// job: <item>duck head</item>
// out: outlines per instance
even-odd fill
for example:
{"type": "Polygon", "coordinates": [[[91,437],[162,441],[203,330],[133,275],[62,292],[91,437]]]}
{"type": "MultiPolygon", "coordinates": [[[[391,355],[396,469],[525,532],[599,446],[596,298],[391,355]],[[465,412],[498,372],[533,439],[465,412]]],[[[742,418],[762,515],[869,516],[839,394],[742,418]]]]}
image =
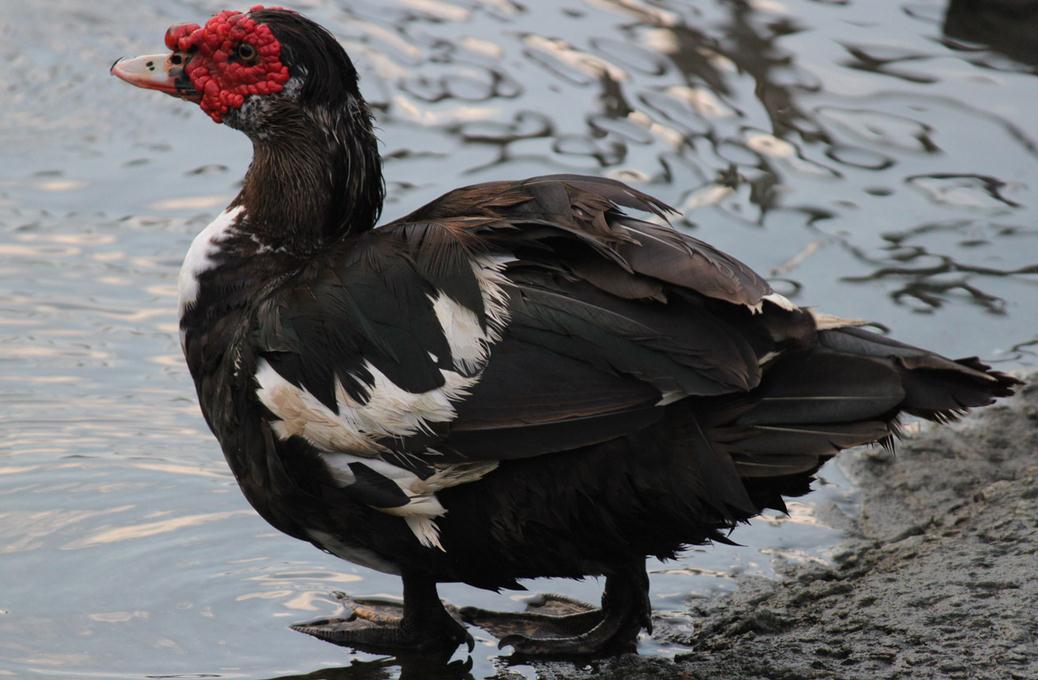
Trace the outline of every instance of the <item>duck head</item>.
{"type": "Polygon", "coordinates": [[[170,26],[164,37],[168,52],[115,61],[110,73],[137,87],[154,90],[197,104],[212,120],[242,131],[253,140],[254,157],[237,202],[244,203],[252,223],[267,221],[255,229],[277,230],[275,245],[286,247],[288,239],[310,251],[345,233],[371,228],[378,216],[383,196],[381,168],[370,111],[358,90],[358,73],[342,46],[328,31],[295,11],[257,6],[246,12],[227,10],[216,14],[203,25],[186,23],[170,26]]]}
{"type": "Polygon", "coordinates": [[[170,52],[117,60],[110,69],[112,74],[135,86],[160,91],[195,103],[217,123],[224,123],[252,134],[263,131],[266,124],[275,123],[294,109],[343,107],[352,99],[360,99],[357,73],[349,57],[331,34],[316,23],[291,10],[256,6],[247,12],[225,10],[211,17],[204,26],[188,23],[171,25],[165,33],[165,43],[170,52]]]}

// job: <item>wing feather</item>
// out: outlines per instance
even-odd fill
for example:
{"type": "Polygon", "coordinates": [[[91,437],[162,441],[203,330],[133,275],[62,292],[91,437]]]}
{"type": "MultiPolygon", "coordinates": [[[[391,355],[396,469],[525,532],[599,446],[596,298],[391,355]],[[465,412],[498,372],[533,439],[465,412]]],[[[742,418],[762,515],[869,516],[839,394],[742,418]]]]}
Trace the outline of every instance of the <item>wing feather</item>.
{"type": "MultiPolygon", "coordinates": [[[[667,227],[627,217],[621,209],[641,210],[663,219],[671,209],[651,196],[613,180],[556,174],[517,182],[497,182],[458,189],[398,221],[343,243],[341,249],[313,264],[269,300],[257,325],[257,351],[286,381],[310,393],[332,412],[362,406],[374,398],[375,383],[384,377],[402,394],[399,409],[426,408],[432,420],[413,430],[377,434],[370,447],[388,460],[402,457],[431,465],[525,457],[565,451],[629,435],[659,422],[668,403],[690,396],[713,396],[750,391],[761,382],[761,357],[775,349],[772,337],[796,313],[778,309],[764,322],[758,312],[771,288],[745,265],[704,243],[667,227]],[[507,323],[488,349],[489,359],[460,378],[455,374],[447,321],[433,306],[444,295],[471,313],[485,332],[490,322],[485,284],[475,263],[482,260],[501,268],[502,289],[496,292],[507,304],[507,323]],[[424,396],[439,391],[451,402],[433,409],[424,396]],[[342,404],[344,392],[354,405],[342,404]]],[[[716,457],[702,432],[694,444],[711,460],[716,457]]],[[[722,488],[731,471],[721,464],[719,477],[709,484],[722,488]]],[[[730,489],[721,494],[741,506],[744,499],[730,489]]]]}

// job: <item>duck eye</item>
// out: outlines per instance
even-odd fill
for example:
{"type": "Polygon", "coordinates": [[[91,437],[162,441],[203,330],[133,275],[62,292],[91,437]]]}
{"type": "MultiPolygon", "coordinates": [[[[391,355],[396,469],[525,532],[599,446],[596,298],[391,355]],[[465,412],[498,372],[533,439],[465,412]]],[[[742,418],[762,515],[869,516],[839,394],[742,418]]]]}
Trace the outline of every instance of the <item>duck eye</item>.
{"type": "Polygon", "coordinates": [[[252,45],[246,42],[238,44],[237,51],[237,55],[240,59],[248,61],[254,59],[256,55],[256,50],[252,45]]]}

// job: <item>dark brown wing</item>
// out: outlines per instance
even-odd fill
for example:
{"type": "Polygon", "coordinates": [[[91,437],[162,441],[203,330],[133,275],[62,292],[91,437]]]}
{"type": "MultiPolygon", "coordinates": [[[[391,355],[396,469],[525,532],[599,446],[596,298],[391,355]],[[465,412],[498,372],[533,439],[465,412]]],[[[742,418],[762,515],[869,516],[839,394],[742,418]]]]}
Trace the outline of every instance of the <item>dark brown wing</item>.
{"type": "MultiPolygon", "coordinates": [[[[258,306],[249,340],[267,379],[258,395],[286,448],[304,441],[322,453],[361,453],[371,464],[346,458],[351,490],[379,508],[404,502],[382,478],[403,467],[425,480],[446,463],[505,460],[566,451],[646,431],[674,408],[680,417],[668,420],[668,437],[692,452],[700,487],[718,490],[724,504],[752,509],[738,478],[806,476],[840,448],[885,439],[895,432],[898,410],[940,420],[1009,393],[1015,381],[971,360],[954,361],[825,319],[830,329],[818,331],[813,317],[772,293],[766,282],[737,260],[669,227],[637,220],[621,211],[628,207],[663,216],[666,205],[613,180],[562,175],[461,188],[404,218],[356,238],[316,259],[258,306]],[[279,380],[302,394],[281,404],[273,391],[293,395],[279,380]],[[376,474],[374,457],[391,466],[376,474]]],[[[289,451],[282,458],[297,467],[310,458],[289,451]]],[[[782,507],[774,488],[761,490],[773,507],[782,507]]]]}
{"type": "Polygon", "coordinates": [[[493,182],[457,189],[384,228],[399,228],[407,224],[436,223],[460,237],[466,233],[476,234],[488,246],[526,253],[537,250],[555,257],[573,273],[615,295],[637,299],[657,297],[665,283],[707,297],[750,307],[760,306],[762,297],[772,292],[768,283],[743,263],[701,241],[671,228],[631,218],[620,211],[625,207],[663,217],[676,211],[657,199],[615,180],[574,175],[551,175],[515,182],[493,182]]]}
{"type": "Polygon", "coordinates": [[[438,453],[466,458],[513,458],[566,450],[615,438],[647,427],[663,416],[661,405],[688,396],[711,396],[750,391],[761,379],[760,358],[775,350],[779,342],[813,334],[813,323],[801,312],[788,312],[764,301],[772,289],[747,266],[704,243],[668,227],[634,219],[620,209],[633,208],[663,217],[670,209],[656,199],[613,180],[559,174],[517,182],[496,182],[459,189],[379,230],[403,239],[421,277],[473,311],[487,324],[484,301],[468,273],[474,260],[495,263],[504,278],[509,301],[507,323],[477,384],[457,407],[458,416],[433,444],[438,453]]]}

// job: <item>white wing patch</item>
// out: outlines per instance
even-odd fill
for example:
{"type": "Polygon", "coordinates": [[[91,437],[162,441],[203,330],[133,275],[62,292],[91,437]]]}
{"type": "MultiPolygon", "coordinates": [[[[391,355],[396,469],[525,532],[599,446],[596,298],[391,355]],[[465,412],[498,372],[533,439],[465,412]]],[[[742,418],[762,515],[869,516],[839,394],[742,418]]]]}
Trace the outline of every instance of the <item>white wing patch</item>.
{"type": "Polygon", "coordinates": [[[869,325],[870,321],[857,319],[848,319],[810,309],[809,311],[815,323],[816,327],[819,331],[845,327],[857,327],[869,325]]]}
{"type": "Polygon", "coordinates": [[[777,351],[770,351],[761,356],[758,360],[759,366],[763,366],[780,356],[781,352],[777,351]]]}
{"type": "Polygon", "coordinates": [[[498,467],[498,461],[485,461],[437,466],[435,473],[424,480],[409,470],[393,465],[382,459],[363,457],[345,453],[327,452],[320,454],[336,482],[345,487],[356,481],[349,464],[360,463],[394,482],[409,498],[409,502],[402,506],[378,509],[387,514],[403,518],[422,546],[444,550],[439,537],[439,529],[434,520],[447,512],[436,497],[437,491],[478,480],[498,467]]]}
{"type": "Polygon", "coordinates": [[[441,371],[446,383],[440,388],[417,394],[403,390],[370,364],[364,365],[374,378],[368,402],[361,404],[351,398],[339,382],[336,388],[338,413],[333,412],[308,391],[287,381],[266,360],[260,359],[256,373],[257,397],[277,417],[270,425],[276,436],[283,440],[295,435],[302,437],[320,451],[333,479],[345,488],[357,481],[348,464],[360,462],[392,481],[411,499],[401,507],[377,509],[404,518],[422,546],[442,548],[434,518],[447,513],[434,494],[439,490],[479,479],[497,467],[496,461],[441,466],[425,481],[409,470],[395,466],[376,456],[387,449],[376,440],[386,437],[403,437],[430,431],[430,423],[452,421],[457,415],[451,402],[464,397],[480,376],[464,377],[452,371],[441,371]]]}
{"type": "Polygon", "coordinates": [[[328,452],[347,451],[362,454],[374,455],[387,450],[376,440],[388,437],[404,437],[431,432],[430,423],[450,422],[458,415],[452,403],[466,396],[469,390],[478,382],[479,376],[465,377],[453,371],[441,371],[445,381],[444,386],[422,393],[411,393],[397,386],[383,373],[365,360],[364,368],[374,377],[369,389],[370,399],[362,404],[350,397],[341,382],[336,382],[336,402],[338,413],[334,412],[303,387],[296,386],[284,378],[264,359],[260,359],[255,377],[257,384],[257,397],[279,419],[270,423],[274,432],[282,441],[294,435],[302,437],[319,450],[328,452]]]}
{"type": "Polygon", "coordinates": [[[224,211],[201,231],[194,239],[186,255],[178,276],[178,306],[179,316],[183,317],[186,310],[196,301],[199,291],[199,276],[214,267],[213,258],[220,250],[221,243],[230,235],[234,233],[234,228],[245,207],[239,206],[224,211]]]}
{"type": "Polygon", "coordinates": [[[798,306],[781,294],[773,292],[762,297],[762,300],[766,300],[787,311],[794,311],[798,309],[798,306]]]}
{"type": "Polygon", "coordinates": [[[490,330],[481,328],[478,317],[473,311],[441,293],[429,297],[450,349],[455,368],[467,374],[480,370],[485,364],[489,355],[490,330]]]}
{"type": "Polygon", "coordinates": [[[659,401],[655,403],[655,407],[662,407],[681,400],[689,396],[685,391],[676,389],[677,390],[668,390],[663,392],[659,401]]]}
{"type": "Polygon", "coordinates": [[[490,330],[489,336],[490,342],[497,342],[509,320],[508,301],[508,295],[505,288],[510,282],[503,272],[508,262],[514,260],[514,256],[480,256],[473,259],[473,271],[480,287],[490,330]]]}
{"type": "Polygon", "coordinates": [[[280,440],[300,435],[319,451],[334,481],[345,488],[358,481],[349,464],[360,462],[397,485],[410,501],[399,507],[376,509],[404,518],[421,545],[443,549],[435,519],[447,513],[436,497],[439,490],[478,480],[497,467],[496,461],[438,465],[431,476],[423,480],[411,471],[388,463],[377,456],[388,451],[379,439],[407,437],[432,431],[431,424],[452,422],[458,415],[453,404],[467,396],[480,378],[488,360],[491,346],[499,340],[509,320],[507,279],[503,272],[509,258],[479,257],[473,260],[472,269],[481,291],[487,321],[484,328],[474,312],[440,292],[428,297],[451,350],[455,370],[441,370],[443,386],[418,394],[402,389],[366,359],[362,367],[372,376],[365,404],[352,398],[338,379],[335,386],[336,413],[307,390],[286,380],[264,359],[259,360],[255,376],[257,397],[275,417],[270,426],[280,440]]]}
{"type": "Polygon", "coordinates": [[[794,311],[800,308],[797,305],[781,294],[773,292],[763,296],[758,304],[749,306],[749,308],[753,314],[760,314],[763,310],[763,302],[767,301],[787,311],[794,311]]]}
{"type": "Polygon", "coordinates": [[[455,368],[468,375],[482,369],[488,360],[491,345],[499,341],[509,319],[507,293],[503,288],[509,283],[502,270],[512,258],[504,257],[481,256],[474,259],[472,263],[473,273],[480,287],[486,318],[486,328],[482,327],[476,313],[441,292],[429,296],[435,313],[450,348],[455,368]]]}

